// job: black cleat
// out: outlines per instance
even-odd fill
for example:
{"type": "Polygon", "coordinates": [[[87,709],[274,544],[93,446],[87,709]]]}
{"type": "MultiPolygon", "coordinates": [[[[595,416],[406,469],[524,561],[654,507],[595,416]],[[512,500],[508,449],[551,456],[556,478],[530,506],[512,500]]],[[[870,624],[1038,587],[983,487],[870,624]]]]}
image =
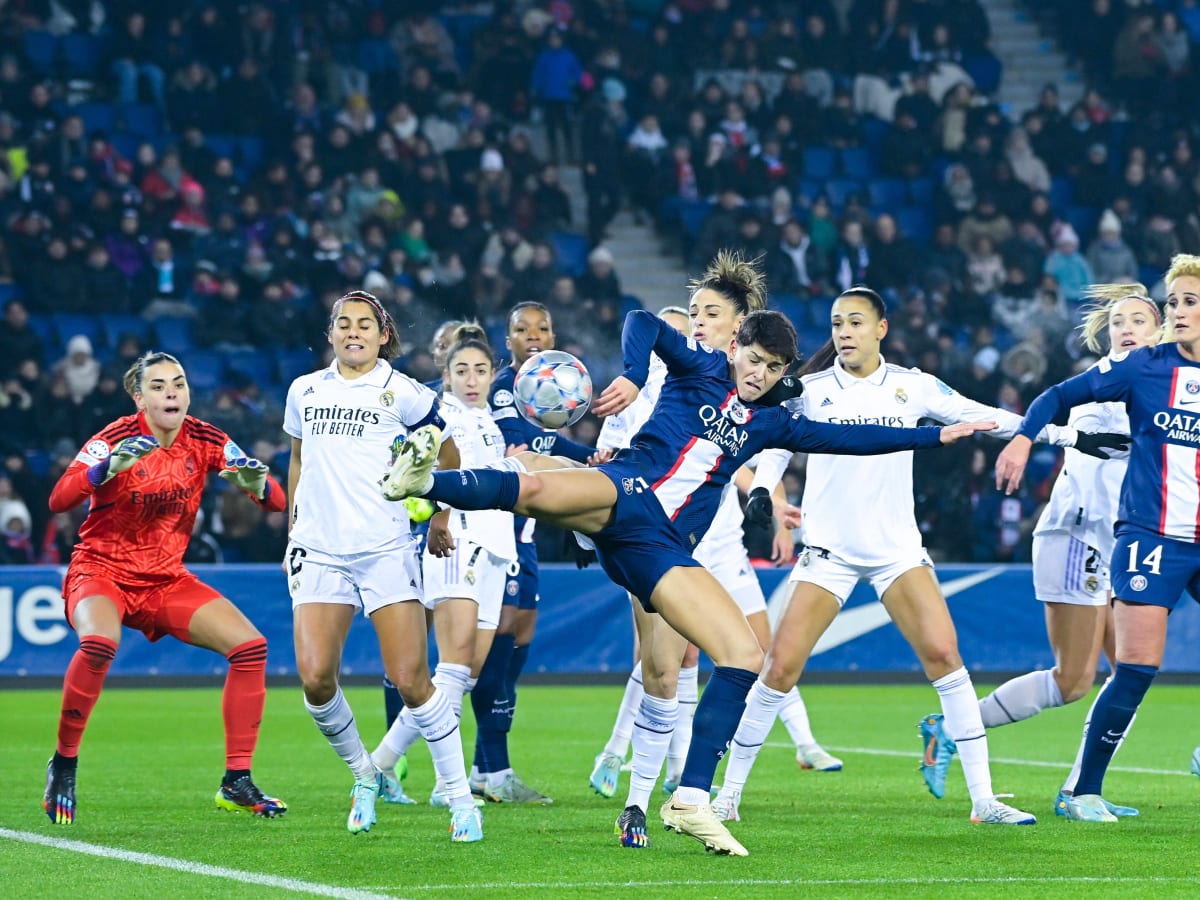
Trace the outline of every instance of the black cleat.
{"type": "Polygon", "coordinates": [[[218,808],[233,812],[249,812],[260,817],[272,818],[284,815],[288,807],[282,800],[266,796],[253,782],[250,775],[241,775],[232,784],[222,783],[215,797],[215,803],[218,808]]]}
{"type": "Polygon", "coordinates": [[[649,844],[646,828],[646,816],[644,811],[636,805],[632,805],[625,808],[617,820],[613,832],[619,836],[621,846],[636,849],[646,848],[649,844]]]}
{"type": "Polygon", "coordinates": [[[76,767],[56,764],[53,756],[47,764],[46,786],[43,801],[43,807],[52,823],[59,825],[70,825],[74,823],[76,808],[76,767]]]}

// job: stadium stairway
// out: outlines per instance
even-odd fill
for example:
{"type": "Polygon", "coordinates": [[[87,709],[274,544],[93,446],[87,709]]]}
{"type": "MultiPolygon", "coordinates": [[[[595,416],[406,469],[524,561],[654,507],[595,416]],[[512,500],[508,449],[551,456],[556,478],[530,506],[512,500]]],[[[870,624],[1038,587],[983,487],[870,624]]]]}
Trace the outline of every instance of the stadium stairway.
{"type": "Polygon", "coordinates": [[[1018,0],[986,0],[985,7],[992,31],[991,48],[1003,65],[1003,77],[996,97],[1014,119],[1036,105],[1042,88],[1048,83],[1056,83],[1064,111],[1083,97],[1084,85],[1078,72],[1068,67],[1065,56],[1060,52],[1052,39],[1043,36],[1029,13],[1019,6],[1018,0]]]}

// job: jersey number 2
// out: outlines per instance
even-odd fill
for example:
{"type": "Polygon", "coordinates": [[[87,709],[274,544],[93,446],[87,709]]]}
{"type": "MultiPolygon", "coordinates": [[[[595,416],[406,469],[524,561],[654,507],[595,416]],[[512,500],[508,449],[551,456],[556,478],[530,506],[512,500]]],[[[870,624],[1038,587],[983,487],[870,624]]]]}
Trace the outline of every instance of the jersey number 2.
{"type": "MultiPolygon", "coordinates": [[[[1159,544],[1142,559],[1140,565],[1148,569],[1151,574],[1160,575],[1161,564],[1163,551],[1163,545],[1159,544]]],[[[1139,567],[1138,557],[1140,541],[1133,541],[1129,547],[1129,561],[1128,572],[1137,572],[1139,567]]]]}

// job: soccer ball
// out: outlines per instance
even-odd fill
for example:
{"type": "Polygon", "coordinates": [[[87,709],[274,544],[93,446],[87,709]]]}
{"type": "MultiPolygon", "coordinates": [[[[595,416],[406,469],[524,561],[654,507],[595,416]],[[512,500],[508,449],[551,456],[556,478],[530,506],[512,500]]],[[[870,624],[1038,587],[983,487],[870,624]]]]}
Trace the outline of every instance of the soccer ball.
{"type": "Polygon", "coordinates": [[[563,351],[550,350],[538,352],[528,358],[515,376],[514,391],[517,410],[528,421],[543,428],[556,429],[574,424],[588,411],[592,396],[592,385],[590,376],[582,362],[572,355],[563,351]]]}

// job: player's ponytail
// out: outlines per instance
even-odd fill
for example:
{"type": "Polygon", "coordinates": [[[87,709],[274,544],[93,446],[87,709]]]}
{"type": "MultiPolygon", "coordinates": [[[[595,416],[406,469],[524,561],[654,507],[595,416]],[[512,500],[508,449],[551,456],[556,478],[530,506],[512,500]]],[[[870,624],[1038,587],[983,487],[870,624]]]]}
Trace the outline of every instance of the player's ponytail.
{"type": "Polygon", "coordinates": [[[1113,308],[1119,303],[1127,299],[1137,299],[1148,305],[1153,312],[1156,323],[1162,324],[1162,316],[1157,304],[1149,298],[1147,289],[1142,283],[1124,283],[1088,285],[1082,295],[1090,301],[1083,309],[1082,321],[1078,328],[1081,340],[1086,347],[1094,352],[1105,352],[1102,336],[1106,333],[1113,308]]]}
{"type": "Polygon", "coordinates": [[[379,358],[385,360],[391,360],[399,356],[401,345],[398,330],[392,317],[374,295],[364,290],[352,290],[338,299],[332,307],[327,330],[327,334],[331,333],[345,303],[352,301],[363,302],[370,307],[382,335],[387,335],[380,345],[379,358]]]}
{"type": "Polygon", "coordinates": [[[719,251],[700,278],[689,280],[688,288],[691,295],[702,289],[709,289],[722,296],[734,306],[738,314],[744,316],[753,311],[766,309],[766,290],[765,281],[761,268],[762,256],[747,261],[740,251],[724,249],[719,251]]]}
{"type": "Polygon", "coordinates": [[[464,322],[454,329],[450,341],[451,346],[446,355],[445,369],[448,371],[455,357],[465,349],[471,348],[481,351],[491,361],[494,368],[494,352],[491,347],[483,327],[477,322],[464,322]]]}
{"type": "Polygon", "coordinates": [[[163,362],[169,362],[184,368],[179,360],[174,356],[168,353],[159,351],[152,351],[144,354],[135,360],[126,371],[123,380],[123,385],[128,395],[133,399],[143,391],[144,372],[151,366],[163,362]]]}
{"type": "MultiPolygon", "coordinates": [[[[837,356],[837,352],[835,344],[831,336],[812,356],[804,365],[798,374],[802,376],[825,370],[831,367],[837,356]]],[[[886,320],[886,304],[882,297],[875,290],[863,285],[857,285],[849,288],[841,293],[835,301],[845,298],[854,297],[864,299],[871,305],[879,320],[886,320]]]]}

